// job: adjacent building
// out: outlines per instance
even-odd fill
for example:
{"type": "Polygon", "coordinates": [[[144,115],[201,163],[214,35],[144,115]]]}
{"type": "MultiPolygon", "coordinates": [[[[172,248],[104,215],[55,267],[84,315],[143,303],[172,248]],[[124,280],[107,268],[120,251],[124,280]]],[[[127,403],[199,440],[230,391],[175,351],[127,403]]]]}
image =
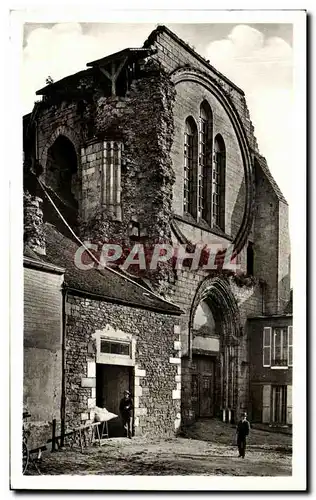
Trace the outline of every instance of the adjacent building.
{"type": "Polygon", "coordinates": [[[293,339],[292,312],[291,301],[282,315],[264,316],[249,319],[249,347],[250,369],[250,396],[252,421],[276,425],[292,425],[292,379],[293,357],[293,339]]]}

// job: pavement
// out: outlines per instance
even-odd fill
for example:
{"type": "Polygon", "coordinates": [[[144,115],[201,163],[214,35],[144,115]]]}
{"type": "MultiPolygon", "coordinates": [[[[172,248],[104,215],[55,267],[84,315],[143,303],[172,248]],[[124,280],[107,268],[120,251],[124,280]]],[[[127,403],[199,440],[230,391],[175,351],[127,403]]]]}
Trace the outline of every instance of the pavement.
{"type": "MultiPolygon", "coordinates": [[[[102,446],[91,446],[84,449],[82,454],[79,449],[64,449],[54,453],[44,452],[39,468],[42,475],[60,475],[168,475],[263,476],[290,476],[292,464],[292,439],[290,435],[253,429],[248,440],[245,460],[238,457],[237,447],[233,445],[234,427],[217,421],[199,421],[179,437],[168,439],[151,439],[147,437],[135,437],[131,440],[126,438],[111,438],[104,440],[102,446]]],[[[36,470],[31,467],[26,474],[31,475],[37,474],[36,470]]]]}

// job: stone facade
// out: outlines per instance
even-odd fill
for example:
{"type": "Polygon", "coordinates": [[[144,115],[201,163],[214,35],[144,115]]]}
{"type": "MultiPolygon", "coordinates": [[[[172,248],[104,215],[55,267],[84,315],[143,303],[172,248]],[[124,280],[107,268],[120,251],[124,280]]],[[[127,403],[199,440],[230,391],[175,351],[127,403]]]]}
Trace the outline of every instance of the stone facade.
{"type": "MultiPolygon", "coordinates": [[[[67,95],[62,97],[52,105],[49,99],[38,104],[41,110],[38,120],[38,157],[44,171],[42,177],[48,187],[52,187],[52,180],[48,173],[47,161],[49,149],[59,135],[66,136],[73,145],[77,156],[78,174],[81,184],[81,190],[78,196],[79,207],[78,216],[81,222],[79,230],[82,237],[103,242],[109,241],[121,244],[129,251],[134,244],[132,234],[133,226],[138,227],[141,242],[145,244],[153,241],[171,243],[170,223],[172,204],[172,189],[174,178],[170,155],[173,133],[173,120],[172,109],[174,98],[174,90],[172,82],[156,63],[150,60],[140,64],[140,78],[132,82],[130,89],[124,97],[105,97],[96,95],[92,104],[87,105],[79,115],[77,104],[67,101],[67,95]],[[114,211],[110,200],[105,199],[103,186],[114,180],[105,173],[104,165],[105,145],[113,140],[123,145],[119,167],[119,186],[115,187],[120,192],[119,215],[114,211]],[[86,126],[88,120],[91,125],[88,131],[86,126]]],[[[162,290],[172,272],[164,267],[151,275],[162,290]]]]}
{"type": "MultiPolygon", "coordinates": [[[[131,391],[133,395],[135,408],[135,434],[147,434],[165,436],[171,435],[177,430],[180,417],[180,397],[181,385],[179,368],[181,361],[179,356],[180,346],[178,329],[175,325],[175,318],[148,311],[144,311],[72,295],[68,295],[66,311],[66,417],[68,425],[80,424],[82,417],[94,418],[93,410],[96,405],[96,392],[95,365],[97,361],[103,363],[96,341],[97,337],[111,338],[119,331],[118,339],[132,339],[135,343],[131,365],[134,373],[131,391]]],[[[110,408],[111,411],[118,413],[118,408],[110,408]]],[[[106,363],[114,363],[107,357],[106,363]]]]}
{"type": "MultiPolygon", "coordinates": [[[[89,69],[38,91],[45,97],[35,106],[28,129],[36,135],[36,158],[42,169],[39,178],[56,198],[56,203],[80,236],[101,246],[105,242],[118,244],[128,251],[136,243],[144,246],[150,254],[155,243],[186,244],[192,249],[199,243],[232,246],[239,269],[237,273],[233,271],[182,268],[175,269],[171,260],[160,263],[157,269],[138,270],[131,266],[127,271],[182,309],[175,334],[171,318],[161,320],[149,313],[76,297],[68,297],[67,329],[68,419],[75,421],[86,415],[94,397],[94,387],[87,386],[87,359],[92,360],[94,353],[86,351],[94,334],[108,324],[132,336],[137,345],[135,353],[135,394],[140,403],[134,424],[144,432],[158,431],[157,415],[168,420],[168,429],[179,426],[180,396],[183,423],[199,415],[193,404],[193,384],[195,376],[201,390],[203,383],[210,384],[215,395],[210,404],[209,413],[229,418],[250,406],[249,381],[248,316],[279,313],[288,301],[290,292],[289,267],[288,207],[269,171],[265,159],[260,156],[244,93],[165,27],[157,27],[141,49],[128,49],[117,55],[89,63],[89,69]],[[216,158],[215,139],[219,134],[225,144],[224,201],[221,227],[203,219],[199,211],[195,217],[184,209],[184,166],[185,126],[188,116],[199,127],[203,102],[211,109],[212,123],[208,146],[212,169],[216,158]],[[203,299],[208,303],[215,322],[219,348],[195,351],[193,324],[197,308],[203,299]],[[122,70],[117,79],[109,81],[109,68],[122,70]],[[67,163],[62,157],[67,153],[69,172],[63,170],[67,163]],[[52,158],[57,158],[57,168],[51,169],[52,158]],[[197,365],[202,366],[205,373],[195,373],[197,365]],[[163,351],[161,342],[164,337],[168,340],[163,351]],[[63,146],[57,141],[63,136],[63,146]]],[[[213,339],[212,334],[204,333],[203,339],[213,339]]],[[[218,345],[210,340],[205,340],[204,345],[218,345]]]]}
{"type": "Polygon", "coordinates": [[[37,252],[41,254],[45,254],[45,240],[43,232],[43,213],[41,205],[42,201],[40,198],[33,196],[27,191],[24,194],[24,241],[29,243],[37,252]]]}

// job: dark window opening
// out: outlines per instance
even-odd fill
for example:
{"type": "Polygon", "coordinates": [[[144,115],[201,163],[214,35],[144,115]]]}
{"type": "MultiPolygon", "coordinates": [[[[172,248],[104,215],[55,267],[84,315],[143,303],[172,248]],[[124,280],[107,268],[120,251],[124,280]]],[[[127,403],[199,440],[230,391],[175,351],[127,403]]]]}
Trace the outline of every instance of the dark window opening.
{"type": "Polygon", "coordinates": [[[49,148],[46,169],[46,183],[62,200],[67,205],[69,205],[74,208],[78,208],[78,200],[79,194],[77,174],[77,156],[73,145],[70,140],[63,136],[59,136],[51,147],[49,148]]]}
{"type": "Polygon", "coordinates": [[[132,240],[138,240],[140,237],[140,223],[135,221],[131,221],[129,225],[129,235],[132,240]]]}
{"type": "Polygon", "coordinates": [[[189,117],[186,121],[185,125],[184,144],[184,200],[183,204],[184,212],[191,214],[195,219],[197,215],[197,154],[198,140],[197,127],[192,117],[189,117]]]}
{"type": "MultiPolygon", "coordinates": [[[[106,408],[110,412],[119,415],[119,409],[120,401],[123,396],[124,390],[130,390],[133,399],[134,385],[134,376],[133,367],[107,364],[102,364],[96,363],[96,407],[106,408]]],[[[126,434],[120,418],[114,418],[108,422],[109,438],[126,436],[126,434]]]]}
{"type": "Polygon", "coordinates": [[[253,243],[249,242],[248,244],[247,251],[247,274],[253,276],[254,274],[254,254],[253,243]]]}
{"type": "Polygon", "coordinates": [[[272,422],[276,424],[286,424],[287,397],[287,386],[272,386],[272,422]]]}
{"type": "Polygon", "coordinates": [[[200,110],[199,133],[199,178],[198,201],[198,206],[199,216],[201,217],[211,225],[211,205],[212,183],[212,161],[211,157],[212,147],[212,112],[210,107],[206,101],[201,106],[200,110]]]}
{"type": "MultiPolygon", "coordinates": [[[[77,167],[77,157],[75,149],[71,141],[64,136],[60,135],[55,141],[48,151],[45,176],[45,183],[48,188],[54,202],[62,214],[71,226],[76,228],[78,212],[78,205],[80,197],[81,186],[77,167]]],[[[46,211],[44,207],[44,214],[49,222],[56,223],[54,216],[54,209],[46,204],[48,209],[46,211]]]]}
{"type": "Polygon", "coordinates": [[[101,339],[100,348],[100,352],[102,353],[119,355],[130,356],[130,343],[128,342],[122,342],[112,341],[101,339]]]}
{"type": "Polygon", "coordinates": [[[220,134],[215,137],[214,146],[214,157],[212,181],[212,225],[217,227],[225,231],[225,187],[226,165],[226,150],[224,141],[220,134]]]}

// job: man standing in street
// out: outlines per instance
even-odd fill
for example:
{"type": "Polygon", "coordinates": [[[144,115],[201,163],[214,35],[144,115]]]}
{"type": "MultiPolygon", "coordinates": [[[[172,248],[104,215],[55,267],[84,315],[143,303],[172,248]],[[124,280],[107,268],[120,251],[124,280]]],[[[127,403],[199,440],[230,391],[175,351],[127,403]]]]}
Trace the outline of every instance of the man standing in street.
{"type": "Polygon", "coordinates": [[[239,453],[239,457],[245,458],[246,440],[247,435],[249,435],[250,425],[249,421],[247,419],[247,413],[242,413],[240,421],[238,422],[237,429],[237,444],[239,453]]]}
{"type": "Polygon", "coordinates": [[[124,397],[121,399],[119,408],[123,423],[124,429],[127,431],[127,435],[131,440],[132,436],[132,431],[133,409],[133,404],[129,390],[125,390],[124,393],[124,397]]]}

